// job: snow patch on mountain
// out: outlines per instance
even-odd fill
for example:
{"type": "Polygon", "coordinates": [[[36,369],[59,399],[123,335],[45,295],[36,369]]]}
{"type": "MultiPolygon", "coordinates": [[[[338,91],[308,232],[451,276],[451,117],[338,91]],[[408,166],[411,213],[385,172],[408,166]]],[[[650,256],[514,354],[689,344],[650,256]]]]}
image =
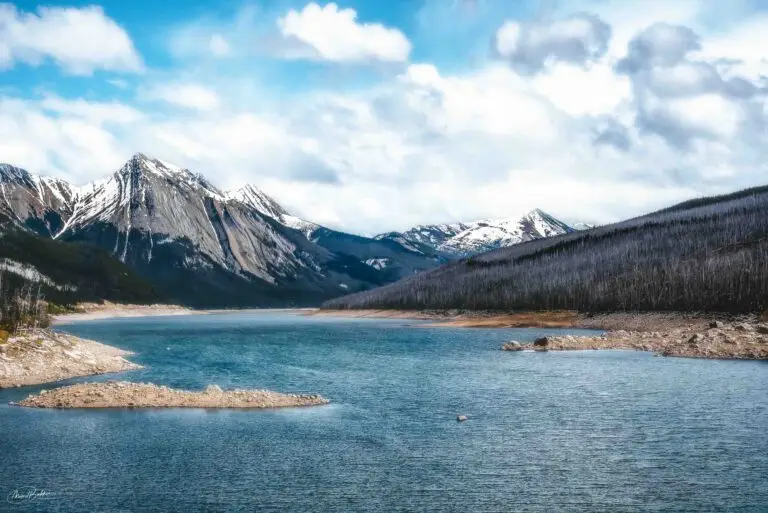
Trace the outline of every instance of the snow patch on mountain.
{"type": "Polygon", "coordinates": [[[372,258],[365,260],[365,264],[378,270],[384,270],[387,266],[391,264],[391,260],[388,258],[372,258]]]}

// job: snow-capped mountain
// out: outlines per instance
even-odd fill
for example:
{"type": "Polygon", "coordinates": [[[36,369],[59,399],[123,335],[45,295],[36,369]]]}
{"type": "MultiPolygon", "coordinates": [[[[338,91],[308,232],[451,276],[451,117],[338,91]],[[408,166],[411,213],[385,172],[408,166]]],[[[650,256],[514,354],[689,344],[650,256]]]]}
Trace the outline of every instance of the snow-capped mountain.
{"type": "Polygon", "coordinates": [[[406,247],[456,256],[467,256],[536,239],[569,233],[578,230],[536,208],[519,218],[497,219],[486,219],[465,223],[461,223],[417,226],[405,232],[392,232],[375,236],[379,240],[386,239],[398,242],[406,247]]]}
{"type": "Polygon", "coordinates": [[[136,154],[118,170],[103,180],[77,187],[60,180],[36,177],[23,170],[7,165],[0,166],[0,219],[41,235],[65,241],[82,242],[102,247],[161,289],[168,296],[184,303],[202,305],[265,305],[310,304],[351,291],[378,286],[436,265],[440,260],[394,244],[334,231],[291,215],[274,200],[255,187],[247,186],[235,191],[221,192],[201,175],[163,161],[136,154]]]}

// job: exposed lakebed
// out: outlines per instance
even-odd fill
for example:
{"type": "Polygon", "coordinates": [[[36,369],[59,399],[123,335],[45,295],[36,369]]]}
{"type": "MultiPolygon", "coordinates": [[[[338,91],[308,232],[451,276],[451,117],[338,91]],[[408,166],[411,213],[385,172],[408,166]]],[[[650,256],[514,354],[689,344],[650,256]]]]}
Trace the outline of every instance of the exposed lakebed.
{"type": "Polygon", "coordinates": [[[212,383],[225,388],[268,389],[296,393],[317,393],[331,400],[331,404],[308,409],[266,410],[44,410],[6,406],[50,385],[0,391],[0,491],[4,496],[25,486],[48,491],[49,495],[15,503],[13,511],[310,511],[758,511],[768,503],[768,362],[655,358],[649,353],[630,351],[513,353],[499,351],[500,344],[513,338],[525,342],[552,333],[590,334],[581,330],[411,328],[418,321],[320,318],[271,313],[229,313],[198,316],[107,320],[61,326],[65,331],[134,352],[131,360],[145,367],[121,374],[76,379],[65,383],[118,379],[199,391],[212,383]],[[456,423],[458,414],[469,416],[466,422],[456,423]]]}

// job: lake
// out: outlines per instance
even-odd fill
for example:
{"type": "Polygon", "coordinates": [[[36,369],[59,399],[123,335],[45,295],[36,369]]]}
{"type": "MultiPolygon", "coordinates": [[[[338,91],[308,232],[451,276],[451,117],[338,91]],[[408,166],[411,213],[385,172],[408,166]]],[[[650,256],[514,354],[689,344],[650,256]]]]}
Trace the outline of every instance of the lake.
{"type": "Polygon", "coordinates": [[[58,329],[137,352],[132,360],[146,367],[139,371],[69,381],[124,379],[199,390],[212,382],[222,387],[267,388],[279,391],[323,394],[332,404],[315,408],[274,410],[41,410],[10,407],[6,404],[50,385],[0,391],[0,511],[80,512],[384,512],[415,511],[464,512],[676,512],[768,512],[768,362],[676,359],[629,351],[532,353],[499,351],[500,344],[511,339],[526,341],[561,330],[435,328],[418,321],[306,317],[284,312],[242,312],[205,315],[105,320],[61,325],[58,329]],[[39,492],[30,498],[8,497],[14,490],[39,492]],[[468,415],[469,421],[457,423],[456,415],[468,415]]]}

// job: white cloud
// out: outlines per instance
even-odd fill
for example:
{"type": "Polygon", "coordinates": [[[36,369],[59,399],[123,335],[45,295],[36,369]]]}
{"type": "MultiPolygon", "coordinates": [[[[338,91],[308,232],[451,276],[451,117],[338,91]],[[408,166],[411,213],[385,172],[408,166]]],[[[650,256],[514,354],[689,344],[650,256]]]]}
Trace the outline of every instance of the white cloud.
{"type": "Polygon", "coordinates": [[[301,45],[291,49],[289,57],[332,61],[337,62],[361,62],[378,61],[401,62],[408,60],[412,45],[401,31],[393,28],[389,28],[377,23],[358,23],[356,10],[350,9],[341,9],[333,2],[322,7],[315,3],[309,3],[301,11],[291,10],[283,17],[278,20],[278,27],[283,37],[301,45]]]}
{"type": "Polygon", "coordinates": [[[67,72],[76,75],[90,75],[96,69],[136,72],[143,70],[142,60],[137,53],[129,36],[117,23],[106,15],[101,7],[91,6],[80,8],[39,7],[37,13],[21,12],[11,4],[0,4],[0,69],[13,67],[17,61],[37,66],[47,59],[52,59],[67,72]]]}
{"type": "Polygon", "coordinates": [[[611,28],[596,15],[585,13],[578,13],[563,18],[547,21],[533,21],[529,22],[507,21],[499,28],[495,36],[494,47],[499,56],[508,60],[516,68],[526,72],[537,72],[550,63],[559,61],[582,65],[597,59],[606,52],[611,33],[611,28]]]}
{"type": "Polygon", "coordinates": [[[158,85],[150,89],[145,95],[147,98],[162,101],[178,107],[206,112],[216,110],[222,102],[216,92],[211,89],[198,84],[190,83],[170,83],[158,85]]]}
{"type": "MultiPolygon", "coordinates": [[[[740,41],[736,32],[668,30],[645,32],[640,45],[628,47],[638,34],[658,21],[678,21],[648,14],[641,3],[599,2],[615,9],[597,12],[625,40],[622,50],[609,41],[607,53],[581,50],[598,47],[578,42],[589,32],[574,28],[557,41],[578,40],[573,54],[532,35],[507,39],[535,43],[536,52],[519,53],[517,46],[506,46],[507,62],[489,62],[465,72],[449,71],[430,63],[406,65],[401,75],[353,92],[309,91],[277,98],[257,94],[251,69],[246,77],[218,76],[209,79],[190,70],[161,87],[143,89],[169,105],[154,104],[144,112],[131,105],[49,97],[36,101],[0,98],[0,158],[39,171],[56,173],[79,182],[104,176],[138,150],[200,171],[224,189],[251,182],[266,189],[295,213],[325,224],[362,233],[375,233],[421,223],[516,215],[535,206],[567,219],[607,222],[653,210],[696,195],[725,192],[765,181],[768,141],[766,99],[748,79],[716,59],[760,57],[740,41]],[[537,73],[521,73],[513,55],[531,56],[537,73]],[[629,56],[634,66],[616,73],[618,60],[629,56]],[[632,9],[644,24],[634,23],[632,9]]],[[[198,27],[197,48],[210,57],[213,34],[225,34],[230,50],[237,55],[243,40],[234,32],[198,27]]],[[[674,18],[698,17],[690,1],[669,5],[674,18]]],[[[322,45],[326,58],[351,59],[350,54],[340,54],[322,45]]],[[[365,61],[375,59],[364,44],[365,61]]],[[[348,52],[361,50],[350,43],[348,52]]]]}
{"type": "Polygon", "coordinates": [[[587,69],[567,64],[557,64],[545,73],[538,74],[532,80],[532,87],[560,109],[574,116],[608,114],[616,111],[623,103],[627,102],[631,94],[631,83],[625,76],[617,76],[610,65],[603,63],[599,63],[587,69]]]}

